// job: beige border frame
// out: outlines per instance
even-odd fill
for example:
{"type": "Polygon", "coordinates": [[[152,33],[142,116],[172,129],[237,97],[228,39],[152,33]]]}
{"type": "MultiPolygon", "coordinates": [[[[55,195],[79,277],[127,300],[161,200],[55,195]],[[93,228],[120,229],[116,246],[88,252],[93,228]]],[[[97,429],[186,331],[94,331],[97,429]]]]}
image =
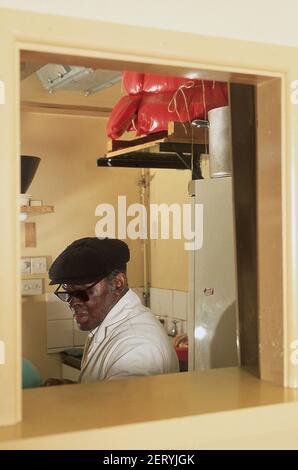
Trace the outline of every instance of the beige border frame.
{"type": "Polygon", "coordinates": [[[0,255],[2,270],[0,289],[1,304],[0,325],[0,341],[4,342],[6,359],[4,364],[0,364],[0,425],[17,423],[21,418],[21,399],[20,368],[21,335],[20,330],[21,319],[19,269],[20,241],[16,195],[19,187],[19,140],[20,136],[19,113],[19,58],[21,50],[63,54],[105,60],[111,65],[111,61],[121,62],[123,67],[130,68],[136,63],[143,64],[146,71],[161,71],[162,67],[172,67],[173,72],[192,68],[208,71],[216,72],[221,79],[245,73],[248,82],[255,76],[254,80],[262,80],[272,77],[280,78],[282,85],[282,168],[283,258],[284,340],[284,386],[298,387],[298,361],[290,361],[296,357],[295,349],[298,338],[298,322],[296,318],[298,303],[298,274],[297,269],[298,235],[297,231],[298,183],[297,145],[298,139],[298,106],[291,103],[291,82],[298,78],[297,49],[233,40],[215,38],[136,27],[125,26],[2,9],[0,20],[0,40],[1,48],[0,79],[5,85],[5,103],[0,102],[0,126],[1,130],[0,149],[1,160],[0,183],[0,206],[1,210],[0,255]]]}

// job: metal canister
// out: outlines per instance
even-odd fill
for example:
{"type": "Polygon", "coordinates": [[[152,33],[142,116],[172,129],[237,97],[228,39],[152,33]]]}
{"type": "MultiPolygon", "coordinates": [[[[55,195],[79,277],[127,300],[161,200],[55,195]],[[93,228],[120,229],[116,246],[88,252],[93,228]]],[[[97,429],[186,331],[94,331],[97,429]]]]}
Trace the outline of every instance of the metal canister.
{"type": "Polygon", "coordinates": [[[211,109],[208,113],[208,119],[210,124],[209,131],[209,153],[210,177],[213,178],[231,176],[232,172],[231,144],[230,119],[230,108],[227,106],[211,109]]]}

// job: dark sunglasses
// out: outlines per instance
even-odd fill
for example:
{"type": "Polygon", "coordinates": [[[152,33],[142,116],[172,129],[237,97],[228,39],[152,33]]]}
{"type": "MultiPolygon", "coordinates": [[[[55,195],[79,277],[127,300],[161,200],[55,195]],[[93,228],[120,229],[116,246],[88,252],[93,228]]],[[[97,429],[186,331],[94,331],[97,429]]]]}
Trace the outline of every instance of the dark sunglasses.
{"type": "Polygon", "coordinates": [[[62,284],[60,284],[57,288],[54,293],[58,298],[64,302],[69,302],[74,298],[75,298],[83,302],[87,302],[89,299],[88,291],[98,283],[99,281],[97,280],[92,284],[85,289],[75,290],[70,292],[68,291],[59,291],[59,287],[60,288],[62,284]]]}

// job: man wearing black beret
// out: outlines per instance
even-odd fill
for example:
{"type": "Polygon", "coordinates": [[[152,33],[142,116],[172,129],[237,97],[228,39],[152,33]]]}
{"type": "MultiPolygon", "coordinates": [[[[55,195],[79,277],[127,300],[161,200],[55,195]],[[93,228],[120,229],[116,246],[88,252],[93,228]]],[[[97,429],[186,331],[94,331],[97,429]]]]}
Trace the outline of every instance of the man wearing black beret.
{"type": "MultiPolygon", "coordinates": [[[[99,380],[109,380],[133,376],[154,375],[173,372],[178,372],[178,361],[174,350],[163,327],[150,310],[143,306],[137,295],[128,287],[126,271],[126,265],[130,258],[130,253],[127,244],[120,240],[104,238],[86,237],[75,241],[64,250],[56,259],[49,269],[50,285],[58,284],[55,294],[63,301],[68,302],[78,326],[81,330],[90,332],[87,339],[82,360],[79,382],[93,382],[99,380]]],[[[67,381],[55,379],[48,379],[44,385],[56,385],[67,381]]]]}

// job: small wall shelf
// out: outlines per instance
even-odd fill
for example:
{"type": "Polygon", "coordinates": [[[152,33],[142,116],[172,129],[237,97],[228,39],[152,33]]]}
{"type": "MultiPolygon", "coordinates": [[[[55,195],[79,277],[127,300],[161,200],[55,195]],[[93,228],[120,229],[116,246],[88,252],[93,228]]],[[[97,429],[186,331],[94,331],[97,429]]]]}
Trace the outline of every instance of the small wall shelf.
{"type": "Polygon", "coordinates": [[[26,213],[29,215],[39,215],[43,214],[52,213],[54,212],[54,206],[43,205],[41,206],[23,206],[20,208],[22,213],[26,213]]]}
{"type": "MultiPolygon", "coordinates": [[[[54,206],[42,205],[40,206],[21,206],[20,209],[21,213],[25,213],[31,216],[37,215],[41,215],[51,213],[55,212],[54,211],[54,206]]],[[[35,222],[25,222],[25,247],[36,247],[36,226],[35,222]]]]}

